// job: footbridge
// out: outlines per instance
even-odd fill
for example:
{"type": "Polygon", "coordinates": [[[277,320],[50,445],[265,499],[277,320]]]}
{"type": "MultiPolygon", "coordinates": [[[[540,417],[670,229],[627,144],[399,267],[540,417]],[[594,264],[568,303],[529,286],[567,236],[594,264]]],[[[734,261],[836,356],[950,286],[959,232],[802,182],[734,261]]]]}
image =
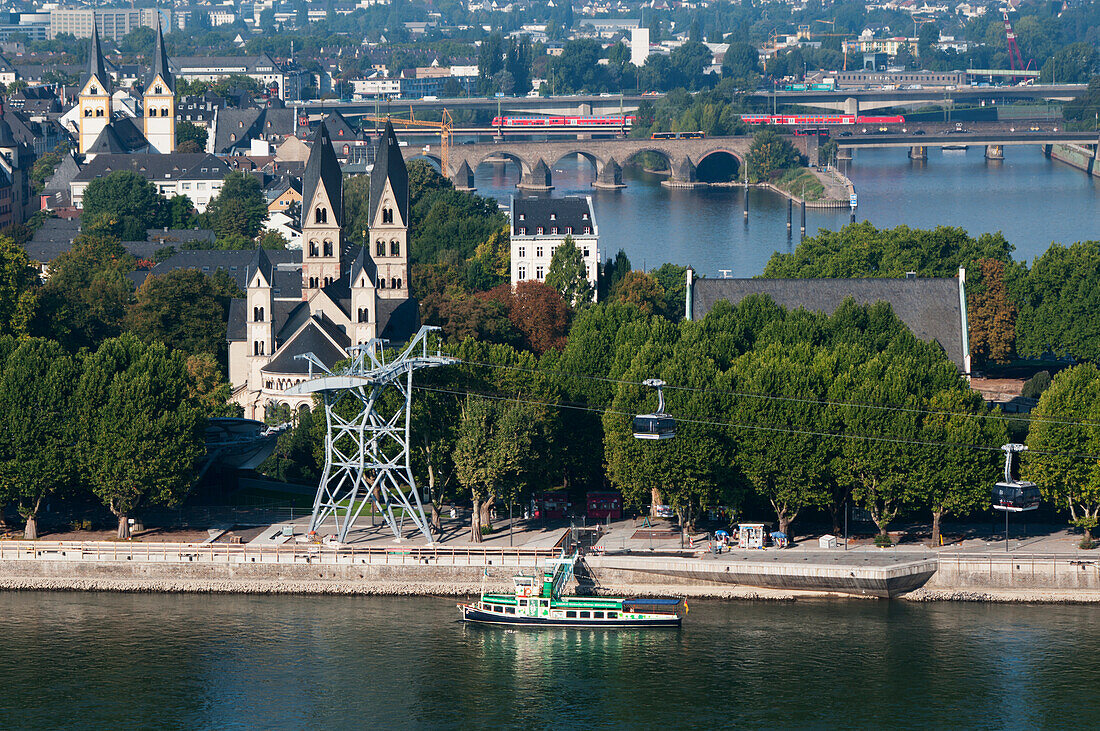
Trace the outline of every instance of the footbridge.
{"type": "MultiPolygon", "coordinates": [[[[442,171],[459,189],[473,190],[474,186],[474,172],[482,162],[508,161],[517,165],[523,173],[518,188],[533,191],[545,191],[553,188],[552,171],[558,161],[568,156],[578,155],[593,164],[596,174],[594,186],[600,188],[622,188],[622,166],[643,153],[652,153],[664,159],[672,174],[667,184],[673,187],[694,187],[697,183],[696,169],[709,156],[726,153],[734,158],[741,170],[751,143],[751,135],[679,140],[624,139],[571,140],[530,142],[510,141],[452,146],[449,153],[449,169],[442,171]]],[[[403,147],[404,159],[427,158],[441,169],[441,157],[438,143],[418,147],[403,147]]],[[[792,141],[812,163],[817,160],[817,139],[810,137],[790,137],[792,141]]]]}

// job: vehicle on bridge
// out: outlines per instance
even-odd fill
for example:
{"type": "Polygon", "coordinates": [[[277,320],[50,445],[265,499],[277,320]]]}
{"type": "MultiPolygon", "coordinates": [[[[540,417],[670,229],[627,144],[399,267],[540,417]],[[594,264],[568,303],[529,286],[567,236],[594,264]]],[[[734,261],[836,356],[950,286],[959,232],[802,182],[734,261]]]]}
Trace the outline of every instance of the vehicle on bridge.
{"type": "Polygon", "coordinates": [[[741,116],[741,120],[747,124],[752,125],[812,126],[822,125],[837,126],[863,124],[905,124],[905,117],[901,115],[872,116],[868,115],[791,115],[769,114],[747,114],[741,116]]]}
{"type": "Polygon", "coordinates": [[[631,127],[636,119],[635,115],[621,115],[617,116],[569,116],[523,117],[498,116],[493,119],[492,126],[507,129],[514,128],[518,129],[558,127],[605,127],[609,128],[620,127],[631,127]]]}
{"type": "Polygon", "coordinates": [[[679,133],[671,132],[656,132],[651,134],[651,139],[658,140],[687,139],[705,139],[705,133],[701,131],[695,131],[693,132],[683,132],[679,133]]]}

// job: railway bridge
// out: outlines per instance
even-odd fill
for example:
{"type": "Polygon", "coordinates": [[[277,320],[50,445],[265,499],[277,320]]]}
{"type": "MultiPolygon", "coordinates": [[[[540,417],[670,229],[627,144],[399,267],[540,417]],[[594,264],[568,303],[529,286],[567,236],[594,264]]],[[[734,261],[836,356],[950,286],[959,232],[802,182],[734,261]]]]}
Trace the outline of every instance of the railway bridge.
{"type": "MultiPolygon", "coordinates": [[[[521,170],[520,190],[543,191],[553,189],[552,170],[561,158],[576,154],[590,162],[596,171],[595,188],[622,188],[622,166],[644,152],[663,157],[672,173],[666,184],[672,187],[694,187],[697,183],[696,171],[700,164],[712,155],[727,154],[733,157],[741,171],[752,140],[751,136],[729,136],[697,139],[606,139],[539,141],[507,141],[457,145],[450,148],[448,170],[440,170],[459,189],[473,190],[475,170],[483,162],[503,159],[515,163],[521,170]]],[[[405,159],[428,158],[442,169],[440,149],[438,143],[417,147],[403,147],[405,159]]],[[[816,137],[790,137],[796,146],[812,163],[816,163],[818,142],[816,137]]]]}

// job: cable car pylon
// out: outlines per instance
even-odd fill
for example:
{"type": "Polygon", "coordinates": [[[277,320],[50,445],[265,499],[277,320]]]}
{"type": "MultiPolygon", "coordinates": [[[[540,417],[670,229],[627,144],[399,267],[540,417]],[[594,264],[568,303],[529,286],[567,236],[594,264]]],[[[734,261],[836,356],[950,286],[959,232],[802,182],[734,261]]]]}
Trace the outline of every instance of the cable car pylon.
{"type": "Polygon", "coordinates": [[[367,502],[380,511],[398,542],[403,538],[404,519],[408,517],[430,544],[434,542],[411,468],[410,455],[411,408],[414,372],[419,369],[455,364],[457,360],[439,353],[428,354],[427,336],[439,327],[423,326],[398,356],[387,362],[385,355],[386,340],[374,338],[366,344],[349,348],[350,364],[332,371],[311,352],[296,356],[309,362],[309,379],[286,390],[288,394],[322,394],[326,422],[325,463],[315,499],[309,529],[312,534],[331,516],[335,522],[337,540],[343,544],[367,502]],[[383,399],[387,391],[396,391],[398,399],[383,399]]]}

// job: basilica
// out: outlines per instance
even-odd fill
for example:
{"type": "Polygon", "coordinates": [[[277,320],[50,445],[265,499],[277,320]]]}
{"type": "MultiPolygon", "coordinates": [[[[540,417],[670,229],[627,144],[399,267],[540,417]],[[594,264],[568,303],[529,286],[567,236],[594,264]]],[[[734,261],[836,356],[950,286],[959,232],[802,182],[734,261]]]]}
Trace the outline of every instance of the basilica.
{"type": "Polygon", "coordinates": [[[409,295],[409,195],[407,171],[393,127],[387,124],[370,179],[368,246],[348,243],[342,232],[344,222],[342,172],[324,123],[316,129],[302,180],[301,228],[303,245],[300,252],[255,250],[246,266],[247,297],[231,302],[228,327],[229,369],[234,401],[243,407],[246,418],[262,419],[271,405],[285,405],[296,410],[311,403],[310,397],[285,395],[283,391],[309,377],[308,361],[295,357],[309,352],[329,367],[348,357],[348,348],[376,337],[398,342],[408,339],[418,328],[418,303],[409,295]]]}

